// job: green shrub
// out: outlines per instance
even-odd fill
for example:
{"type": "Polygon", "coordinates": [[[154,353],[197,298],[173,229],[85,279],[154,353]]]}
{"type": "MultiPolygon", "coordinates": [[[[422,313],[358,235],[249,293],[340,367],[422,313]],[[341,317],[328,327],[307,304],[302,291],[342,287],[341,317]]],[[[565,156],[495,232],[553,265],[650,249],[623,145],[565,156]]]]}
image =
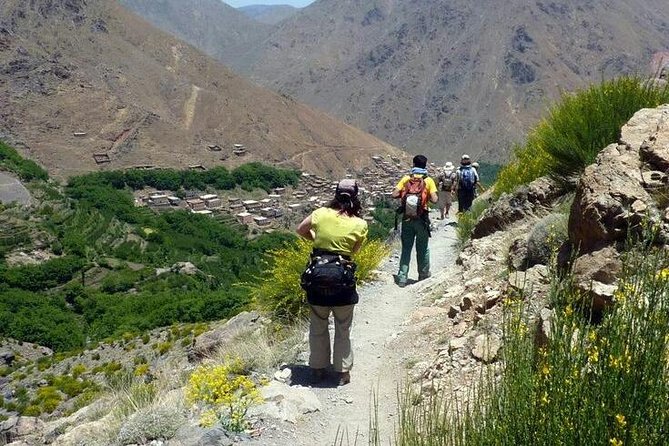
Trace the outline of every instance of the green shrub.
{"type": "Polygon", "coordinates": [[[476,199],[472,204],[472,206],[469,211],[458,214],[457,236],[459,241],[460,246],[463,246],[471,237],[472,232],[485,210],[489,207],[490,203],[487,199],[476,199]]]}
{"type": "Polygon", "coordinates": [[[15,173],[24,181],[41,180],[48,180],[48,174],[46,171],[33,161],[25,159],[19,155],[17,151],[0,141],[0,169],[6,170],[15,173]]]}
{"type": "Polygon", "coordinates": [[[570,181],[594,161],[598,153],[608,145],[618,141],[621,127],[641,108],[651,108],[669,102],[669,86],[659,86],[655,83],[638,77],[622,77],[617,79],[606,81],[574,94],[565,94],[559,103],[550,109],[546,118],[529,133],[526,145],[514,149],[515,160],[501,170],[495,189],[495,193],[510,192],[520,185],[526,184],[543,175],[550,175],[561,179],[570,181]]]}
{"type": "Polygon", "coordinates": [[[6,283],[12,287],[33,291],[38,291],[51,288],[69,281],[84,267],[86,261],[76,256],[64,256],[66,257],[55,258],[38,265],[29,265],[6,269],[0,272],[0,278],[6,283]]]}
{"type": "MultiPolygon", "coordinates": [[[[281,319],[294,320],[304,317],[308,309],[306,302],[306,296],[300,285],[300,277],[305,268],[312,250],[312,243],[303,239],[298,239],[295,243],[287,245],[283,248],[270,251],[268,255],[268,260],[264,275],[253,282],[246,284],[250,290],[255,305],[274,314],[281,319]]],[[[354,257],[357,267],[356,275],[359,283],[371,279],[371,273],[389,253],[389,247],[384,243],[377,240],[368,240],[354,257]]]]}

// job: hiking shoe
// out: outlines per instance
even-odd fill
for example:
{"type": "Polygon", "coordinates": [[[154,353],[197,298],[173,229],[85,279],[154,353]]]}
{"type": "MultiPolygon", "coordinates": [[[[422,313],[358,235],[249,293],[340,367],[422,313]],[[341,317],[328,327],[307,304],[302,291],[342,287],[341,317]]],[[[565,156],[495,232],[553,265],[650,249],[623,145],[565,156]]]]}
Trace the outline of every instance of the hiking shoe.
{"type": "Polygon", "coordinates": [[[401,288],[402,288],[406,287],[407,283],[405,282],[398,282],[397,285],[401,288]]]}
{"type": "Polygon", "coordinates": [[[426,275],[419,275],[418,280],[421,281],[431,277],[431,273],[427,273],[426,275]]]}
{"type": "Polygon", "coordinates": [[[310,379],[313,384],[318,383],[324,380],[326,376],[326,370],[323,368],[319,369],[311,368],[310,371],[310,379]]]}
{"type": "Polygon", "coordinates": [[[349,383],[350,383],[351,379],[350,376],[350,372],[341,372],[339,375],[338,387],[339,386],[343,386],[349,383]]]}

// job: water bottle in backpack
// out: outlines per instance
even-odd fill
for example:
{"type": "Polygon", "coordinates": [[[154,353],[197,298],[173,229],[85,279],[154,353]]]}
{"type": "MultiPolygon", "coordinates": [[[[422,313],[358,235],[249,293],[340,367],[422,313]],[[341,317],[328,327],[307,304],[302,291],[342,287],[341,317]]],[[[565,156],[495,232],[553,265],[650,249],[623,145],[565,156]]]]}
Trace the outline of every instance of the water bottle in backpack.
{"type": "Polygon", "coordinates": [[[424,214],[427,203],[427,191],[424,177],[413,177],[408,180],[403,189],[402,194],[402,207],[405,218],[416,219],[420,218],[424,214]]]}

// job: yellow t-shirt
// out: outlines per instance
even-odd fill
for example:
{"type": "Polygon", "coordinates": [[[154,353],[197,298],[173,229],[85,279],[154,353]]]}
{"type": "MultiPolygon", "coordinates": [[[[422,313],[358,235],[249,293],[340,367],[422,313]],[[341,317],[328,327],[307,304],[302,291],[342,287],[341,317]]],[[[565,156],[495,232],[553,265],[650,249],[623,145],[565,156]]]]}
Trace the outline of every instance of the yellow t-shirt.
{"type": "Polygon", "coordinates": [[[314,242],[313,244],[314,248],[321,249],[346,255],[353,255],[352,249],[358,241],[366,239],[368,231],[368,226],[366,221],[357,217],[350,217],[344,214],[340,214],[337,210],[323,207],[316,210],[311,214],[311,218],[312,228],[315,234],[314,242]]]}
{"type": "MultiPolygon", "coordinates": [[[[426,204],[426,210],[429,206],[429,195],[434,194],[432,193],[437,193],[437,187],[434,179],[430,177],[425,177],[425,187],[428,193],[428,201],[426,204]]],[[[401,191],[404,187],[406,183],[410,180],[411,176],[406,174],[397,184],[396,189],[401,191]]],[[[422,175],[413,175],[416,177],[420,177],[422,175]]]]}

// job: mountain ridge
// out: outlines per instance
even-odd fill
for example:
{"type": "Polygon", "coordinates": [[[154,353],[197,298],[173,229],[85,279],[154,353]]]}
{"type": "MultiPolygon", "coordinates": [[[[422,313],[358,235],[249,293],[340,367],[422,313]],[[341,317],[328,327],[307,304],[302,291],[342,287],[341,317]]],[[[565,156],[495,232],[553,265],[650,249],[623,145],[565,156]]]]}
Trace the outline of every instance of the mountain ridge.
{"type": "Polygon", "coordinates": [[[258,4],[256,5],[251,5],[238,7],[237,9],[256,21],[270,25],[275,25],[298,12],[299,8],[289,5],[270,5],[258,4]]]}
{"type": "MultiPolygon", "coordinates": [[[[463,0],[442,1],[378,0],[323,0],[313,3],[272,28],[240,57],[226,60],[222,50],[213,55],[256,82],[321,109],[411,152],[425,152],[437,161],[452,160],[464,152],[491,161],[499,162],[507,158],[513,143],[522,143],[527,130],[546,112],[547,105],[561,95],[605,78],[642,71],[654,52],[665,50],[669,36],[669,12],[661,0],[610,1],[535,1],[507,0],[502,7],[491,0],[474,4],[463,0]]],[[[180,33],[179,26],[171,26],[171,32],[180,33]]]]}

